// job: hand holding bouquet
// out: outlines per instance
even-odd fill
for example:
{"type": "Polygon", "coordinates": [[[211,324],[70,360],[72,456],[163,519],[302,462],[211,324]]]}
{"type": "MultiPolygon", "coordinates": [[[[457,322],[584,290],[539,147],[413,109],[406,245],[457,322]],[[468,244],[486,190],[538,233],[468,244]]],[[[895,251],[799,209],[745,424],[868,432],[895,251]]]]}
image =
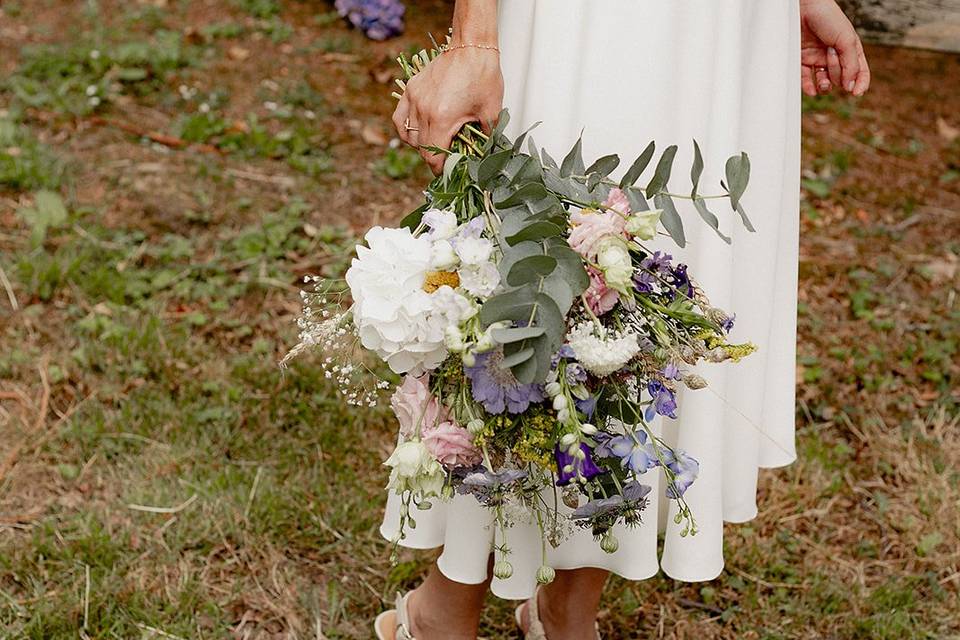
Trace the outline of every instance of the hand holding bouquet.
{"type": "MultiPolygon", "coordinates": [[[[665,149],[644,187],[636,186],[656,154],[652,142],[617,182],[608,177],[620,164],[617,155],[604,156],[586,167],[579,143],[558,163],[524,134],[511,141],[503,133],[509,118],[505,110],[489,136],[473,125],[466,125],[445,155],[442,174],[428,187],[424,204],[405,218],[400,228],[371,228],[346,275],[346,291],[320,280],[306,293],[299,350],[313,345],[333,354],[343,342],[361,346],[404,377],[390,399],[400,426],[400,442],[385,464],[391,468],[389,488],[402,496],[400,539],[415,522],[417,512],[455,494],[470,495],[491,510],[501,543],[517,517],[537,523],[545,541],[557,546],[576,526],[591,530],[605,551],[616,551],[615,523],[639,524],[651,487],[642,480],[651,469],[666,474],[666,496],[679,502],[676,520],[684,535],[696,533],[696,523],[683,495],[696,478],[700,465],[689,453],[670,448],[650,427],[656,417],[676,418],[678,387],[703,388],[707,382],[688,368],[702,361],[738,360],[754,351],[753,345],[727,342],[734,318],[712,306],[683,265],[647,245],[662,229],[681,247],[686,241],[675,198],[689,198],[700,217],[727,241],[707,203],[710,198],[726,198],[745,226],[753,230],[740,203],[750,174],[745,153],[728,159],[722,196],[701,196],[702,155],[695,142],[691,195],[682,197],[666,190],[677,147],[665,149]],[[352,306],[329,308],[340,293],[349,293],[352,306]]],[[[338,379],[350,404],[373,404],[384,380],[360,390],[351,384],[361,378],[362,366],[325,356],[327,375],[338,379]]],[[[440,49],[400,61],[407,78],[414,76],[440,49]]],[[[503,579],[512,571],[502,543],[494,572],[503,579]]],[[[543,565],[537,579],[550,581],[553,571],[543,565]]]]}

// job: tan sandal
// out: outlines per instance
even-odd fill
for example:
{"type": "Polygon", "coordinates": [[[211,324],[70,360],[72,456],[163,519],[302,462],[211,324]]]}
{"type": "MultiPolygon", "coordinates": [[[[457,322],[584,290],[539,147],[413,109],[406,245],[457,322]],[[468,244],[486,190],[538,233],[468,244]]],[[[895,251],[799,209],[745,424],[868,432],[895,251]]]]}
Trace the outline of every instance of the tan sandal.
{"type": "Polygon", "coordinates": [[[410,593],[402,594],[397,593],[395,608],[381,613],[375,618],[374,629],[378,640],[416,640],[410,630],[409,614],[407,610],[407,603],[410,593]],[[387,632],[392,628],[394,633],[388,636],[387,632]]]}
{"type": "MultiPolygon", "coordinates": [[[[545,630],[539,617],[538,602],[540,587],[537,587],[532,598],[531,598],[515,608],[515,620],[518,628],[524,635],[525,640],[548,640],[545,630]],[[528,608],[528,617],[529,627],[525,632],[523,631],[522,616],[524,606],[528,608]]],[[[602,640],[599,631],[599,627],[597,624],[597,640],[602,640]]]]}

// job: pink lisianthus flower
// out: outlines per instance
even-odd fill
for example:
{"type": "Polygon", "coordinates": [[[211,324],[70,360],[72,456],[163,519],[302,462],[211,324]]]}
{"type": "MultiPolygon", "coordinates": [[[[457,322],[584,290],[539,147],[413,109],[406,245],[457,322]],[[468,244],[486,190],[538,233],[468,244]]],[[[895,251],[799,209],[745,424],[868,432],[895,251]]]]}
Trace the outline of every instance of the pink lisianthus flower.
{"type": "Polygon", "coordinates": [[[584,295],[592,313],[597,316],[603,315],[609,311],[615,306],[619,299],[619,293],[615,290],[608,287],[603,277],[602,273],[592,266],[588,266],[587,270],[590,277],[590,284],[584,295]]]}
{"type": "Polygon", "coordinates": [[[625,219],[631,213],[629,201],[625,193],[620,188],[613,188],[610,192],[607,198],[603,203],[603,205],[612,209],[620,214],[625,219]]]}
{"type": "Polygon", "coordinates": [[[443,465],[448,468],[459,467],[471,467],[479,463],[482,458],[480,451],[473,445],[470,433],[450,420],[441,422],[434,427],[422,432],[422,441],[427,450],[443,465]]]}
{"type": "Polygon", "coordinates": [[[593,210],[584,210],[571,214],[570,219],[574,226],[570,233],[568,240],[570,246],[582,256],[589,260],[595,260],[601,240],[612,235],[626,238],[626,222],[630,212],[629,203],[624,193],[619,189],[612,189],[603,205],[613,210],[600,212],[593,210]]]}
{"type": "Polygon", "coordinates": [[[400,425],[400,433],[407,439],[413,437],[418,431],[422,434],[429,429],[433,428],[440,422],[446,420],[447,412],[430,393],[429,386],[429,374],[418,377],[411,375],[406,375],[402,384],[396,390],[391,398],[391,404],[400,425]]]}

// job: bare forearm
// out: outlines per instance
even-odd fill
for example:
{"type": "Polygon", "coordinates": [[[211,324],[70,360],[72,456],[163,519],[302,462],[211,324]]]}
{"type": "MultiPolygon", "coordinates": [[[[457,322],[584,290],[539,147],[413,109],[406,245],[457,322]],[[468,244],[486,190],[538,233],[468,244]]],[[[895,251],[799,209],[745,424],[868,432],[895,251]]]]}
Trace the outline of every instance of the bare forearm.
{"type": "Polygon", "coordinates": [[[496,46],[497,42],[497,0],[456,0],[452,24],[452,39],[454,45],[468,43],[496,46]]]}

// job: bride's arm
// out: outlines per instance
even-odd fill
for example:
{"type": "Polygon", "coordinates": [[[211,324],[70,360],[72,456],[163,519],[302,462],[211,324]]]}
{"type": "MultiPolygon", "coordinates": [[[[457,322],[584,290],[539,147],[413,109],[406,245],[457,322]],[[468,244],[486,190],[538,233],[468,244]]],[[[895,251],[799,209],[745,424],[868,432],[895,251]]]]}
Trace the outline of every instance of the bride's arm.
{"type": "MultiPolygon", "coordinates": [[[[393,115],[393,121],[401,138],[413,147],[428,146],[448,148],[454,136],[465,123],[479,121],[486,129],[491,122],[495,122],[502,106],[503,88],[497,37],[497,0],[457,0],[454,11],[451,48],[433,61],[407,83],[406,89],[393,115]]],[[[421,150],[422,155],[435,174],[439,174],[443,165],[443,156],[421,150]]]]}
{"type": "Polygon", "coordinates": [[[819,93],[827,93],[834,87],[860,97],[868,90],[871,78],[870,71],[861,41],[852,25],[835,0],[800,0],[801,30],[801,81],[803,90],[807,95],[815,96],[819,93]]]}

